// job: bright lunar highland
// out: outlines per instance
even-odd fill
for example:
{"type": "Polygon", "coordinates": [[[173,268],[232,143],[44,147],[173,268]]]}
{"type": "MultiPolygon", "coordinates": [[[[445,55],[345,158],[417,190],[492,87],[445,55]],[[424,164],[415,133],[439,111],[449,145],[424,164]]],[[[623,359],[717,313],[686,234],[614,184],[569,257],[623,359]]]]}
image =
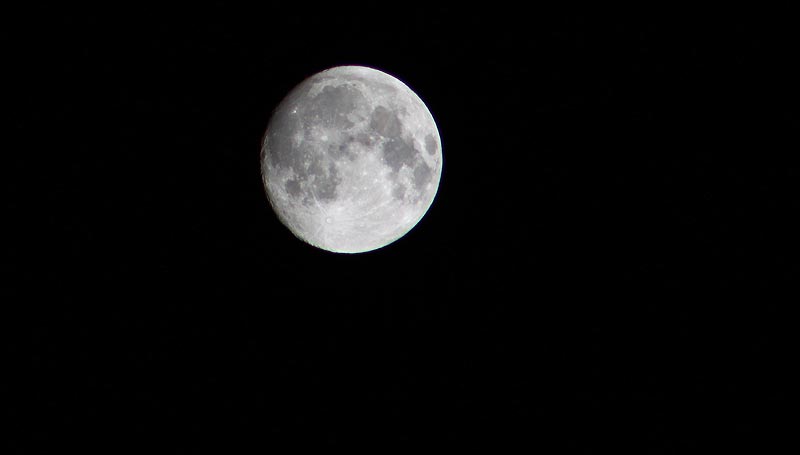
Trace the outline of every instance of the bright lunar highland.
{"type": "Polygon", "coordinates": [[[361,66],[341,66],[322,71],[303,81],[286,96],[275,110],[269,122],[261,149],[261,171],[268,199],[281,222],[300,239],[314,246],[333,252],[356,253],[374,250],[390,244],[410,231],[426,213],[437,192],[443,163],[440,137],[432,115],[418,96],[401,81],[381,71],[361,66]]]}

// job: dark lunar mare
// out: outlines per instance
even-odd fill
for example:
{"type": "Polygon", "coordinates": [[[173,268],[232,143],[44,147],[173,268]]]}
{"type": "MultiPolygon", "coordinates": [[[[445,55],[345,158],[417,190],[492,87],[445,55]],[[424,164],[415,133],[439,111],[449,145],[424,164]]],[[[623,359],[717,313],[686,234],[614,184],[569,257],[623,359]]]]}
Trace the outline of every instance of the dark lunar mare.
{"type": "Polygon", "coordinates": [[[314,96],[306,106],[302,114],[305,123],[340,129],[348,129],[353,127],[354,123],[348,119],[348,115],[359,110],[365,110],[368,104],[367,100],[359,89],[352,85],[345,84],[337,86],[325,86],[320,93],[314,96]]]}
{"type": "Polygon", "coordinates": [[[291,169],[296,177],[286,182],[285,189],[290,196],[297,198],[302,197],[303,204],[313,204],[314,200],[325,201],[335,200],[337,196],[336,190],[341,178],[334,164],[328,160],[326,154],[335,159],[350,152],[346,147],[334,145],[319,151],[303,144],[318,141],[313,135],[312,127],[316,125],[337,130],[346,130],[355,126],[347,115],[368,111],[368,103],[362,92],[353,84],[323,87],[321,92],[306,100],[312,82],[294,89],[273,116],[273,126],[268,133],[268,159],[270,164],[279,168],[291,169]],[[303,183],[311,183],[311,197],[303,194],[303,183]],[[304,139],[298,147],[294,143],[296,135],[301,135],[304,139]]]}
{"type": "MultiPolygon", "coordinates": [[[[407,190],[401,183],[397,182],[397,174],[404,165],[413,169],[414,183],[419,195],[433,176],[433,172],[426,162],[422,159],[419,151],[415,148],[412,140],[403,136],[402,123],[397,113],[383,106],[377,106],[373,111],[370,121],[371,128],[386,139],[382,147],[383,159],[392,170],[392,178],[395,183],[392,193],[395,198],[404,199],[407,190]]],[[[435,138],[431,135],[427,135],[425,141],[425,147],[429,154],[434,154],[437,148],[435,138]]]]}

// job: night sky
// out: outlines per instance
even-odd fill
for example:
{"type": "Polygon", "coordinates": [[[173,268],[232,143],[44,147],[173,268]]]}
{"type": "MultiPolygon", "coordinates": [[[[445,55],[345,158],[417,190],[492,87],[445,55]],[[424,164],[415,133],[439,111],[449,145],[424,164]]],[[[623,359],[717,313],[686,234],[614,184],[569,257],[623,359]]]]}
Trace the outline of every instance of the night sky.
{"type": "Polygon", "coordinates": [[[575,10],[516,9],[489,4],[458,8],[335,4],[322,8],[300,2],[244,7],[216,5],[180,9],[39,7],[6,15],[4,67],[8,138],[2,157],[4,243],[0,259],[3,336],[2,413],[11,420],[4,453],[53,453],[95,447],[111,454],[130,449],[152,453],[259,453],[286,448],[368,448],[373,451],[519,446],[544,453],[605,453],[627,448],[639,453],[681,453],[729,446],[762,451],[790,429],[778,416],[786,406],[790,354],[788,305],[797,300],[798,244],[797,78],[786,11],[575,10]],[[428,214],[402,239],[374,252],[352,255],[333,254],[304,244],[280,223],[268,204],[260,177],[259,147],[272,111],[290,89],[310,75],[336,65],[366,65],[402,79],[423,99],[439,125],[445,162],[440,187],[428,214]]]}

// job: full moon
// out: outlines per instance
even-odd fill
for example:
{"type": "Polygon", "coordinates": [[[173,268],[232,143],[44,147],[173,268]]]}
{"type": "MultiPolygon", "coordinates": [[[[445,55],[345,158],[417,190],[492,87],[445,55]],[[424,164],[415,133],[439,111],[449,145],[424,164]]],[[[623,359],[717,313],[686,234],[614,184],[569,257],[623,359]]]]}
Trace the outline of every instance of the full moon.
{"type": "Polygon", "coordinates": [[[279,219],[295,236],[313,246],[336,253],[361,253],[384,247],[402,237],[415,226],[431,206],[439,185],[443,163],[441,141],[434,119],[424,103],[407,85],[390,75],[372,68],[357,66],[339,66],[320,72],[301,82],[282,100],[273,113],[264,136],[261,152],[261,173],[268,199],[279,219]]]}

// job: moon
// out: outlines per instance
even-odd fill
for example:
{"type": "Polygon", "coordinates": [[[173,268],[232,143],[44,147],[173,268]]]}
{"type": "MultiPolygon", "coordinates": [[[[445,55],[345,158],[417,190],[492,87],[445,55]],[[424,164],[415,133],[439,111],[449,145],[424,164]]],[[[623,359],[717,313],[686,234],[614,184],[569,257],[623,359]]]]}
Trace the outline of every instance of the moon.
{"type": "Polygon", "coordinates": [[[260,157],[262,178],[269,202],[279,219],[295,236],[313,246],[336,253],[362,253],[383,247],[402,237],[414,227],[430,208],[438,189],[443,164],[441,140],[433,117],[424,103],[407,85],[387,73],[363,66],[338,66],[318,73],[301,82],[282,100],[273,113],[263,139],[260,157]]]}

